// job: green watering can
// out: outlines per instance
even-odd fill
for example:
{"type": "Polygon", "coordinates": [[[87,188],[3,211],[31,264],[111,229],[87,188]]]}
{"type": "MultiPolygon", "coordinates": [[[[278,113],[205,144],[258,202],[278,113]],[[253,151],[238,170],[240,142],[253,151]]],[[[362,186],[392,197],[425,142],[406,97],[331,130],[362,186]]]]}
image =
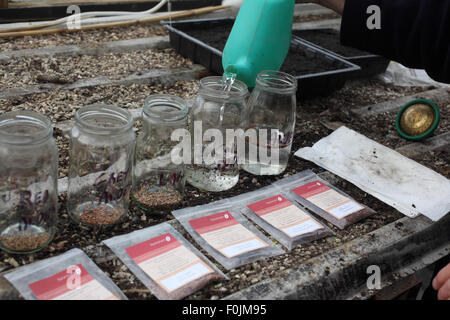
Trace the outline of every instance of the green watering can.
{"type": "Polygon", "coordinates": [[[255,87],[255,79],[259,72],[263,70],[279,70],[283,63],[289,50],[290,46],[295,0],[244,0],[236,19],[223,52],[222,62],[225,72],[236,73],[236,78],[246,83],[249,88],[255,87]]]}

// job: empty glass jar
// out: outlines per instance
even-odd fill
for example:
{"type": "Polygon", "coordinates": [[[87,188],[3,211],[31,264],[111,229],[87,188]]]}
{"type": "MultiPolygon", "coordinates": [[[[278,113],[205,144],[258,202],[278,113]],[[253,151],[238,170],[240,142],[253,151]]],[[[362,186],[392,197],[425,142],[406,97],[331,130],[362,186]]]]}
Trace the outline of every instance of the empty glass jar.
{"type": "Polygon", "coordinates": [[[16,111],[6,113],[0,116],[0,247],[4,250],[11,253],[32,253],[44,248],[52,239],[56,231],[57,215],[57,176],[58,154],[56,145],[52,135],[53,131],[50,121],[47,117],[32,111],[16,111]]]}
{"type": "Polygon", "coordinates": [[[247,118],[248,122],[247,129],[255,129],[257,134],[249,137],[247,148],[245,164],[242,166],[245,171],[257,175],[276,175],[281,173],[286,169],[290,153],[293,140],[296,117],[296,100],[297,80],[292,76],[283,72],[273,71],[263,71],[258,74],[256,81],[256,85],[249,99],[248,113],[247,118]]]}
{"type": "Polygon", "coordinates": [[[161,209],[167,209],[180,203],[183,197],[185,184],[185,168],[183,163],[173,163],[171,154],[174,149],[179,143],[178,141],[172,141],[171,137],[173,132],[178,129],[182,129],[187,130],[188,108],[186,102],[181,98],[171,95],[152,95],[145,100],[142,116],[142,133],[138,136],[136,145],[134,169],[132,198],[142,209],[155,211],[161,209]]]}
{"type": "Polygon", "coordinates": [[[193,186],[204,190],[216,192],[231,189],[239,181],[239,166],[236,153],[236,144],[226,141],[226,129],[243,129],[245,124],[246,100],[248,93],[247,87],[243,82],[235,80],[228,92],[224,90],[224,85],[222,77],[207,77],[200,80],[199,93],[190,112],[189,124],[192,142],[192,163],[186,169],[187,181],[193,186]],[[222,140],[218,137],[219,133],[222,140]]]}
{"type": "Polygon", "coordinates": [[[132,170],[135,141],[132,115],[126,110],[116,106],[94,105],[80,108],[75,115],[75,124],[71,132],[69,180],[67,198],[67,204],[69,213],[74,220],[83,224],[93,226],[106,226],[116,223],[127,213],[132,182],[132,170]]]}

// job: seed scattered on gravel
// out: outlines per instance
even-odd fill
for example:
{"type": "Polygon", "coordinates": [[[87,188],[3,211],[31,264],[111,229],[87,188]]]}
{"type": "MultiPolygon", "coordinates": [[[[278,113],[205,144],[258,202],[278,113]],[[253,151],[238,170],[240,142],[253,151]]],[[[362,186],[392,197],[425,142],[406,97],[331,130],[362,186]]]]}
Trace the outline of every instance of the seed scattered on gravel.
{"type": "Polygon", "coordinates": [[[26,252],[35,250],[41,247],[47,243],[50,238],[50,234],[46,232],[41,233],[37,234],[32,234],[28,232],[23,232],[25,233],[14,235],[2,235],[0,238],[1,246],[11,251],[17,251],[17,252],[21,251],[26,252]]]}

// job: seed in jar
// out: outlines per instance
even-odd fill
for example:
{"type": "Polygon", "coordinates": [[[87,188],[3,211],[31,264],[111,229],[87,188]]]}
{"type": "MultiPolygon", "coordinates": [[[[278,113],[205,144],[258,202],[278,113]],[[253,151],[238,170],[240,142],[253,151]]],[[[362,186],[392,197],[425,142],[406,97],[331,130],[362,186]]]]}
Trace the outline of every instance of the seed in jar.
{"type": "Polygon", "coordinates": [[[12,251],[21,252],[26,252],[35,250],[40,248],[48,242],[51,237],[49,233],[45,232],[37,234],[34,234],[27,232],[11,235],[4,235],[0,236],[1,246],[8,250],[12,251]]]}
{"type": "Polygon", "coordinates": [[[113,223],[117,221],[122,215],[123,211],[118,209],[107,206],[97,206],[97,207],[86,209],[83,211],[79,217],[80,221],[87,224],[96,225],[108,225],[113,223]]]}
{"type": "Polygon", "coordinates": [[[136,201],[148,208],[163,207],[175,205],[181,202],[182,197],[179,191],[172,187],[168,186],[158,187],[160,186],[151,186],[146,184],[142,184],[136,192],[134,192],[133,196],[136,201]]]}

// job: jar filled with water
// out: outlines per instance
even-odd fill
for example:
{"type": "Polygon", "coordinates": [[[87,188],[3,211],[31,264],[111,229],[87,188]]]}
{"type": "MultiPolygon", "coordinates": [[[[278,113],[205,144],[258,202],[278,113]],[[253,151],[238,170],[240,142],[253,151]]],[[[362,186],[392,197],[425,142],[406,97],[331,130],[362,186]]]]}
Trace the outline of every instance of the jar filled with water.
{"type": "Polygon", "coordinates": [[[32,253],[44,248],[52,239],[56,231],[57,215],[57,175],[58,153],[50,121],[47,117],[31,111],[14,111],[0,115],[0,248],[10,253],[32,253]]]}
{"type": "Polygon", "coordinates": [[[226,141],[226,129],[234,130],[244,128],[245,123],[246,99],[248,92],[248,88],[243,82],[225,77],[207,77],[200,80],[199,93],[190,112],[189,126],[192,142],[192,163],[186,169],[187,181],[193,186],[204,190],[216,192],[231,189],[239,181],[239,168],[236,151],[236,143],[232,141],[226,141]]]}
{"type": "Polygon", "coordinates": [[[277,175],[283,172],[287,167],[294,135],[294,131],[296,119],[296,100],[297,80],[292,76],[286,73],[275,71],[263,71],[258,74],[256,81],[256,85],[249,99],[248,106],[248,113],[247,118],[248,122],[247,129],[251,129],[256,133],[247,140],[247,145],[246,160],[243,169],[248,172],[255,175],[277,175]]]}

